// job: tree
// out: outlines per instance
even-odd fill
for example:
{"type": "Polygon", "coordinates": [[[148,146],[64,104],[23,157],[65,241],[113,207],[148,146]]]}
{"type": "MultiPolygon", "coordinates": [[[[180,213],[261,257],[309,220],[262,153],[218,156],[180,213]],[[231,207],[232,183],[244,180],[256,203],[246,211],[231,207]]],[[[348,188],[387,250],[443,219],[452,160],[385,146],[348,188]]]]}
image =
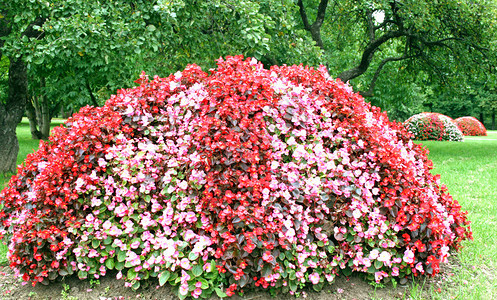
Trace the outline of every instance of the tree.
{"type": "MultiPolygon", "coordinates": [[[[19,146],[16,134],[16,126],[19,123],[24,112],[28,95],[27,78],[27,67],[23,60],[22,55],[7,55],[9,59],[8,80],[8,92],[4,102],[0,103],[0,172],[15,172],[17,156],[19,146]]],[[[5,42],[4,38],[9,35],[16,26],[15,19],[9,17],[9,12],[8,7],[0,7],[0,14],[3,18],[0,18],[0,60],[4,54],[2,48],[5,42]]],[[[38,16],[30,22],[22,31],[20,35],[23,38],[31,38],[35,39],[39,38],[41,33],[36,29],[44,20],[38,16]]]]}
{"type": "Polygon", "coordinates": [[[463,1],[455,0],[427,1],[409,0],[404,1],[390,0],[368,1],[336,1],[320,0],[320,2],[299,0],[298,4],[303,27],[309,32],[316,44],[327,53],[327,64],[330,69],[339,69],[337,77],[344,81],[348,81],[363,75],[373,66],[374,70],[367,86],[361,93],[365,96],[372,96],[376,82],[383,68],[389,63],[402,61],[404,66],[418,70],[422,69],[445,80],[455,73],[470,73],[477,66],[494,63],[490,47],[495,6],[493,1],[463,1]],[[341,55],[345,50],[349,53],[359,53],[358,57],[344,61],[341,55]],[[385,49],[394,50],[385,55],[385,49]],[[337,57],[342,60],[336,64],[337,57]],[[453,72],[457,66],[459,72],[453,72]],[[308,19],[315,20],[312,24],[308,19]]]}
{"type": "MultiPolygon", "coordinates": [[[[71,106],[75,109],[84,104],[99,105],[118,88],[130,86],[143,70],[150,74],[167,74],[183,68],[189,63],[196,63],[207,69],[213,66],[215,58],[232,54],[242,54],[255,57],[269,64],[297,63],[302,61],[316,65],[322,52],[305,33],[297,28],[296,19],[292,18],[297,8],[290,0],[280,1],[147,1],[102,1],[68,0],[53,2],[13,0],[1,4],[2,18],[7,25],[0,48],[10,58],[17,59],[24,67],[22,85],[9,87],[9,92],[23,97],[15,117],[9,122],[12,134],[26,104],[31,121],[33,137],[46,138],[50,119],[59,108],[71,106]],[[23,33],[30,23],[38,35],[32,36],[23,33]],[[29,95],[25,91],[29,86],[29,95]]],[[[11,154],[0,158],[14,164],[17,151],[12,140],[5,143],[11,154]]],[[[9,104],[5,109],[12,112],[15,107],[9,104]]],[[[9,72],[9,77],[15,76],[15,72],[9,72]]],[[[0,172],[7,170],[0,167],[0,172]]]]}

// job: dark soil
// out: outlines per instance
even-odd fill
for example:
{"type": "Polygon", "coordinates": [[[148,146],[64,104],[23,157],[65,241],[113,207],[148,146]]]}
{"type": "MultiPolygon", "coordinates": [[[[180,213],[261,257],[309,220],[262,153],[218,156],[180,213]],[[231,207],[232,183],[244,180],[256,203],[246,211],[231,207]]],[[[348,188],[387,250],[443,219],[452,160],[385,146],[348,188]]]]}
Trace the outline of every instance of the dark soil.
{"type": "MultiPolygon", "coordinates": [[[[68,277],[45,286],[40,284],[33,288],[30,284],[23,284],[21,280],[14,277],[12,270],[7,266],[1,266],[0,271],[0,299],[17,299],[21,300],[28,299],[69,299],[73,300],[78,299],[118,300],[131,299],[178,299],[169,286],[160,287],[155,283],[148,287],[134,291],[124,286],[124,280],[115,280],[115,274],[111,273],[98,280],[79,280],[76,276],[68,277]]],[[[453,262],[445,265],[441,273],[433,278],[426,278],[408,282],[404,285],[398,284],[394,287],[391,282],[384,285],[372,285],[356,275],[347,278],[343,276],[337,277],[333,283],[320,292],[309,290],[300,293],[299,298],[317,300],[354,299],[358,300],[369,299],[412,299],[410,293],[412,286],[417,285],[415,299],[430,299],[431,290],[439,291],[443,281],[445,287],[451,276],[453,268],[457,267],[457,263],[453,262]]],[[[271,296],[268,290],[258,290],[227,298],[234,300],[263,300],[267,299],[284,300],[296,299],[296,296],[282,295],[271,296]]]]}

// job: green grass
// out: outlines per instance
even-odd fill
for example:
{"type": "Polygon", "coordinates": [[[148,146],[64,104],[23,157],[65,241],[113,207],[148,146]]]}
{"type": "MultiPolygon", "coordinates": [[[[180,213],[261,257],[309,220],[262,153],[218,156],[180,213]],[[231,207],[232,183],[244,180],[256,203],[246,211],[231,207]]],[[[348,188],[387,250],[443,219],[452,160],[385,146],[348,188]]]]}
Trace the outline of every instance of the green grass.
{"type": "MultiPolygon", "coordinates": [[[[26,158],[28,154],[34,152],[39,146],[39,140],[33,140],[31,137],[29,123],[27,118],[23,118],[21,122],[18,126],[16,131],[19,143],[19,151],[17,159],[17,165],[21,164],[26,158]]],[[[13,174],[9,173],[5,174],[0,173],[0,188],[4,187],[7,183],[10,178],[13,174]]],[[[53,119],[51,126],[52,128],[61,124],[66,120],[62,119],[53,119]]]]}
{"type": "MultiPolygon", "coordinates": [[[[441,174],[441,181],[447,185],[452,196],[459,201],[464,210],[468,210],[468,216],[472,223],[474,240],[465,242],[462,250],[452,262],[459,264],[450,270],[455,274],[441,283],[442,293],[437,293],[433,287],[429,292],[434,299],[497,299],[497,136],[497,131],[489,131],[487,137],[465,137],[465,142],[441,142],[431,141],[422,143],[430,150],[429,158],[435,163],[433,173],[441,174]]],[[[20,144],[18,163],[22,162],[29,153],[38,148],[38,141],[31,140],[28,121],[24,119],[17,131],[20,144]]],[[[420,287],[414,284],[411,290],[411,298],[418,299],[420,294],[420,287]]],[[[0,175],[0,187],[6,183],[12,174],[0,175]]],[[[0,246],[0,262],[5,261],[6,248],[0,246]]],[[[60,124],[63,120],[55,120],[54,125],[60,124]]]]}
{"type": "Polygon", "coordinates": [[[455,260],[461,265],[452,271],[454,275],[445,283],[442,294],[433,292],[433,298],[438,299],[497,299],[497,182],[497,131],[489,131],[487,137],[465,137],[464,142],[439,142],[431,141],[422,143],[430,150],[429,158],[435,163],[433,173],[440,174],[442,183],[446,184],[450,193],[468,213],[468,218],[472,222],[471,226],[473,231],[474,240],[465,242],[464,247],[455,260]]]}

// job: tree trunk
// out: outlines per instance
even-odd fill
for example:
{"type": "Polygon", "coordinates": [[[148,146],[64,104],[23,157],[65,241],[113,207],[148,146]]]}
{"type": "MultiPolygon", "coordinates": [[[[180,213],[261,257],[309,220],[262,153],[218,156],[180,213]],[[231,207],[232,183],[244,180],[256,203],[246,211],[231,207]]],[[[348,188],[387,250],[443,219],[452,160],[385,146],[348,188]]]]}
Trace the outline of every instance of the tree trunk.
{"type": "Polygon", "coordinates": [[[86,80],[86,87],[88,92],[90,96],[90,99],[92,103],[95,107],[98,107],[99,106],[97,101],[92,91],[90,84],[88,80],[86,80]]]}
{"type": "MultiPolygon", "coordinates": [[[[10,61],[8,79],[8,95],[5,104],[0,103],[0,173],[11,172],[16,173],[17,157],[19,150],[19,143],[16,134],[16,130],[17,126],[20,122],[25,111],[28,98],[28,87],[27,68],[21,57],[9,57],[10,61]]],[[[39,17],[31,24],[25,30],[22,35],[31,38],[43,38],[43,33],[35,29],[35,25],[40,27],[46,19],[39,17]]],[[[7,36],[11,33],[10,21],[5,18],[0,18],[0,49],[3,47],[5,40],[1,38],[7,36]]],[[[0,59],[2,54],[0,51],[0,59]]]]}
{"type": "MultiPolygon", "coordinates": [[[[40,83],[42,94],[38,96],[33,97],[33,108],[35,112],[36,123],[39,127],[39,131],[40,135],[39,139],[48,139],[50,132],[50,128],[51,116],[49,108],[49,104],[43,92],[45,85],[45,80],[42,78],[40,83]]],[[[28,106],[29,109],[29,103],[28,106]]],[[[30,123],[31,125],[31,120],[30,123]]]]}
{"type": "Polygon", "coordinates": [[[50,132],[50,124],[51,118],[50,114],[49,105],[45,95],[44,94],[45,82],[45,78],[41,78],[42,95],[39,96],[40,114],[40,118],[38,119],[40,124],[40,130],[42,134],[42,138],[44,139],[48,139],[50,132]]]}
{"type": "Polygon", "coordinates": [[[41,96],[41,116],[40,129],[42,134],[42,138],[44,139],[48,139],[50,132],[50,127],[51,119],[48,104],[44,96],[41,96]]]}
{"type": "Polygon", "coordinates": [[[496,116],[495,109],[493,109],[492,112],[492,130],[496,130],[496,116]]]}
{"type": "Polygon", "coordinates": [[[297,3],[303,24],[305,29],[311,33],[312,38],[316,43],[317,46],[324,50],[324,46],[322,41],[320,29],[324,21],[326,11],[328,4],[328,0],[321,0],[318,7],[316,18],[315,22],[311,24],[308,19],[307,14],[305,10],[305,7],[302,0],[299,0],[297,3]]]}
{"type": "Polygon", "coordinates": [[[479,117],[480,122],[483,124],[485,124],[484,121],[484,116],[483,112],[480,112],[479,117]]]}
{"type": "MultiPolygon", "coordinates": [[[[38,124],[36,112],[35,108],[33,105],[32,101],[27,101],[26,112],[26,114],[29,120],[31,135],[32,139],[42,139],[42,134],[38,129],[38,124]]],[[[34,97],[33,101],[36,101],[34,97]]]]}
{"type": "Polygon", "coordinates": [[[0,104],[0,173],[11,172],[16,172],[17,158],[19,149],[19,145],[16,133],[16,127],[21,120],[26,106],[28,90],[27,81],[27,70],[25,65],[21,58],[11,58],[9,69],[8,90],[8,96],[5,104],[0,104]]]}

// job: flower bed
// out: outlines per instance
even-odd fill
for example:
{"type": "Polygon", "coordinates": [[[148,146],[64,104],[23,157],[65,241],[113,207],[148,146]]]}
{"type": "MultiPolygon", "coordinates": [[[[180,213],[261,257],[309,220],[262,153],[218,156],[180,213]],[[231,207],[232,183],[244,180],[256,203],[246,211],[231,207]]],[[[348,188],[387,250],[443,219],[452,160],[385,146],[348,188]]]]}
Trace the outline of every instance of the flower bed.
{"type": "Polygon", "coordinates": [[[479,120],[474,117],[468,116],[464,117],[462,117],[455,119],[455,121],[458,127],[464,135],[471,136],[486,136],[487,134],[486,129],[484,126],[479,120]]]}
{"type": "Polygon", "coordinates": [[[101,108],[84,108],[55,130],[49,141],[28,157],[1,195],[0,229],[10,240],[8,259],[12,268],[25,280],[35,284],[75,273],[81,278],[96,278],[115,268],[129,287],[138,288],[152,277],[176,287],[180,298],[191,297],[229,296],[248,288],[264,288],[291,294],[307,285],[319,290],[337,275],[363,271],[370,280],[378,281],[415,275],[436,275],[452,249],[459,249],[462,240],[472,237],[466,214],[430,170],[433,164],[426,158],[427,150],[409,140],[410,135],[401,124],[389,122],[386,115],[368,104],[346,84],[331,79],[324,67],[317,69],[299,66],[263,68],[256,60],[238,56],[219,60],[217,69],[208,74],[193,65],[166,78],[140,78],[138,87],[120,91],[101,108]]]}
{"type": "Polygon", "coordinates": [[[404,122],[407,129],[414,135],[414,139],[421,140],[455,141],[463,141],[463,135],[454,120],[447,116],[437,113],[424,112],[412,116],[404,122]]]}

